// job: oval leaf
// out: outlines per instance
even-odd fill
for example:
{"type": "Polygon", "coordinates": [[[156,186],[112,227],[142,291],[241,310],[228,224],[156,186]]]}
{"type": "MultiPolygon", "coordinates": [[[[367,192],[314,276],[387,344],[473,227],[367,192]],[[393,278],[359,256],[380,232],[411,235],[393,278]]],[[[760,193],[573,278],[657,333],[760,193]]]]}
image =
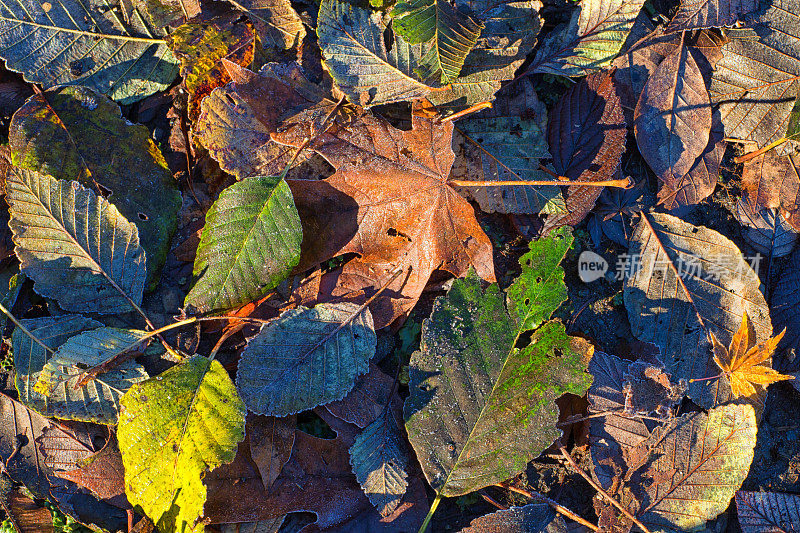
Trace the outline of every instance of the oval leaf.
{"type": "Polygon", "coordinates": [[[125,219],[114,206],[77,182],[68,182],[35,172],[15,167],[6,180],[7,198],[11,215],[10,223],[22,272],[34,281],[34,289],[43,296],[56,299],[64,310],[108,314],[132,311],[133,306],[141,303],[146,275],[145,252],[140,245],[137,227],[125,219]]]}
{"type": "Polygon", "coordinates": [[[233,308],[259,298],[285,278],[299,262],[302,228],[290,189],[282,178],[259,176],[238,182],[223,191],[206,215],[206,222],[197,251],[193,273],[200,277],[186,298],[186,304],[191,305],[201,312],[233,308]]]}
{"type": "Polygon", "coordinates": [[[126,493],[131,504],[140,506],[161,531],[202,531],[203,526],[196,524],[203,511],[207,492],[202,480],[206,471],[233,460],[239,442],[243,440],[246,411],[229,376],[220,363],[200,356],[195,356],[168,370],[159,376],[133,386],[121,400],[122,408],[118,430],[118,441],[124,467],[126,493]]]}
{"type": "Polygon", "coordinates": [[[236,381],[237,387],[248,409],[259,414],[282,416],[296,413],[343,398],[353,387],[357,377],[367,372],[369,361],[375,353],[377,341],[370,311],[353,303],[319,304],[312,309],[302,307],[284,312],[278,320],[264,325],[258,335],[248,343],[239,362],[236,381]]]}
{"type": "Polygon", "coordinates": [[[775,533],[783,531],[788,532],[793,531],[795,526],[800,525],[800,496],[793,494],[787,494],[771,492],[756,492],[738,491],[735,496],[736,506],[739,523],[744,533],[775,533]]]}

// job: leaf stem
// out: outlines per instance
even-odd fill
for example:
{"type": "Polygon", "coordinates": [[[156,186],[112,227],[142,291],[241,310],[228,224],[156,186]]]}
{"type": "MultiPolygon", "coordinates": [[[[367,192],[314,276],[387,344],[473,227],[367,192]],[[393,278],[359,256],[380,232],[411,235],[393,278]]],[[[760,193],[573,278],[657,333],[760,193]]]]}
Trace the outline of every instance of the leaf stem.
{"type": "Polygon", "coordinates": [[[6,307],[0,304],[0,309],[15,325],[17,327],[30,338],[51,354],[56,352],[53,349],[46,345],[40,340],[36,337],[16,319],[6,307]]]}
{"type": "Polygon", "coordinates": [[[437,492],[436,496],[431,506],[429,511],[424,520],[417,533],[425,533],[430,521],[440,502],[442,497],[440,493],[437,492]]]}
{"type": "Polygon", "coordinates": [[[560,514],[594,531],[599,531],[600,528],[576,514],[572,511],[540,493],[531,491],[524,490],[507,483],[503,483],[495,485],[517,493],[532,499],[539,500],[547,504],[560,514]]]}
{"type": "Polygon", "coordinates": [[[598,181],[574,180],[532,180],[494,181],[449,180],[447,183],[452,186],[467,187],[513,186],[568,186],[575,185],[595,187],[617,187],[627,189],[634,187],[634,181],[630,178],[618,179],[598,181]]]}
{"type": "Polygon", "coordinates": [[[733,162],[738,164],[739,163],[743,163],[749,161],[762,154],[779,146],[789,140],[787,137],[783,137],[759,149],[741,156],[734,157],[733,162]]]}
{"type": "Polygon", "coordinates": [[[493,107],[491,102],[481,102],[466,109],[458,112],[445,118],[441,119],[441,123],[454,121],[464,117],[475,112],[480,111],[484,109],[493,107]]]}
{"type": "Polygon", "coordinates": [[[582,477],[600,494],[614,506],[625,516],[640,528],[645,533],[650,533],[646,526],[645,526],[621,504],[614,499],[587,474],[578,465],[560,441],[557,442],[562,455],[578,474],[582,477]]]}

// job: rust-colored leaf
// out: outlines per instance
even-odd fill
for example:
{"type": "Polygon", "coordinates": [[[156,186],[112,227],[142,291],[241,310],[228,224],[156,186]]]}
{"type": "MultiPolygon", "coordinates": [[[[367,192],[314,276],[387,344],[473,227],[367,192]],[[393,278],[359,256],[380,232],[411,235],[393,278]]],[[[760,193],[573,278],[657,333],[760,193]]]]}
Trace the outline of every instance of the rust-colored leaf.
{"type": "Polygon", "coordinates": [[[296,419],[295,415],[280,417],[256,415],[251,414],[247,419],[246,432],[249,440],[251,456],[259,471],[265,488],[269,490],[291,455],[295,437],[296,419]]]}
{"type": "MultiPolygon", "coordinates": [[[[289,182],[303,225],[303,254],[297,271],[317,264],[335,255],[355,253],[376,272],[375,278],[386,276],[400,268],[403,272],[388,285],[387,290],[401,294],[400,309],[406,314],[413,307],[433,272],[439,268],[461,277],[472,267],[487,281],[495,280],[491,243],[476,220],[473,207],[446,182],[455,157],[451,145],[453,130],[452,122],[441,122],[434,118],[412,117],[412,128],[409,132],[396,129],[385,120],[367,112],[346,127],[335,126],[312,140],[310,147],[321,155],[338,171],[325,181],[293,180],[289,182]]],[[[300,146],[312,136],[305,124],[299,123],[294,127],[273,135],[274,140],[292,146],[300,146]]]]}
{"type": "Polygon", "coordinates": [[[742,179],[743,199],[751,214],[755,214],[764,208],[779,208],[787,220],[795,229],[800,230],[800,158],[796,155],[783,156],[773,152],[768,152],[744,164],[742,179]]]}
{"type": "Polygon", "coordinates": [[[122,509],[130,509],[131,507],[125,495],[124,482],[124,473],[122,461],[115,436],[111,436],[103,449],[92,455],[77,462],[77,468],[55,472],[58,477],[72,481],[89,490],[101,500],[122,509]]]}
{"type": "Polygon", "coordinates": [[[714,352],[714,361],[723,371],[730,383],[734,398],[754,396],[757,392],[754,385],[767,386],[772,383],[793,378],[792,376],[783,375],[771,368],[771,358],[786,330],[763,342],[756,345],[756,338],[754,330],[745,311],[741,325],[734,335],[728,348],[724,347],[711,332],[714,352]]]}

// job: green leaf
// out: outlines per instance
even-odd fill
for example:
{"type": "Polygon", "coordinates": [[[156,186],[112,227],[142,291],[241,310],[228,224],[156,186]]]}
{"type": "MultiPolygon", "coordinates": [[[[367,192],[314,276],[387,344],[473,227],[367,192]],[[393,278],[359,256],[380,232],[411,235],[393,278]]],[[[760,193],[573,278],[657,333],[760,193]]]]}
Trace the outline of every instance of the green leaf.
{"type": "Polygon", "coordinates": [[[118,431],[119,446],[125,473],[126,494],[131,504],[139,506],[161,531],[203,531],[203,525],[196,522],[202,513],[207,494],[203,481],[205,472],[234,459],[238,442],[243,441],[246,411],[228,374],[219,362],[195,355],[157,377],[133,386],[121,399],[122,409],[118,431]]]}
{"type": "Polygon", "coordinates": [[[508,299],[495,284],[483,289],[476,275],[456,280],[447,295],[436,299],[431,317],[424,322],[420,350],[412,355],[410,366],[410,395],[404,407],[408,435],[431,485],[442,496],[459,496],[514,476],[562,434],[555,426],[559,414],[554,400],[567,392],[583,395],[591,383],[591,376],[585,372],[585,352],[589,349],[585,342],[569,336],[560,322],[548,322],[532,332],[527,328],[548,317],[566,294],[560,262],[571,240],[561,235],[533,242],[531,251],[522,262],[523,271],[508,299]],[[521,335],[531,333],[527,346],[517,347],[521,335]],[[541,304],[538,295],[546,295],[541,304]]]}
{"type": "Polygon", "coordinates": [[[391,13],[393,20],[392,29],[410,44],[428,43],[429,49],[420,62],[418,73],[423,80],[439,76],[442,84],[446,84],[458,77],[466,57],[477,42],[482,28],[480,24],[445,0],[411,0],[397,3],[391,13]]]}
{"type": "Polygon", "coordinates": [[[249,18],[254,23],[258,35],[263,45],[281,50],[299,46],[307,34],[301,18],[292,7],[289,0],[228,0],[232,5],[248,14],[249,18]]]}
{"type": "Polygon", "coordinates": [[[118,105],[83,87],[64,87],[33,96],[14,115],[11,121],[9,139],[14,164],[27,169],[49,174],[57,179],[76,180],[86,187],[108,199],[128,221],[135,223],[138,228],[140,241],[147,254],[148,283],[158,280],[176,224],[181,198],[174,179],[160,151],[150,138],[147,127],[132,124],[122,117],[118,105]]]}
{"type": "MultiPolygon", "coordinates": [[[[431,92],[428,98],[444,114],[451,114],[479,103],[493,100],[494,95],[500,88],[501,82],[513,79],[517,70],[534,47],[541,27],[541,21],[538,11],[541,4],[535,0],[528,0],[497,3],[489,0],[456,0],[456,8],[468,13],[484,27],[475,46],[466,57],[460,76],[451,83],[448,88],[431,92]]],[[[414,49],[417,58],[421,58],[420,50],[414,49]]]]}
{"type": "Polygon", "coordinates": [[[369,360],[374,356],[377,340],[370,311],[352,303],[319,304],[311,309],[302,306],[282,313],[279,319],[264,325],[258,335],[250,341],[241,356],[238,367],[236,385],[249,410],[259,414],[282,416],[293,414],[341,399],[353,388],[357,377],[367,372],[369,360]]]}
{"type": "Polygon", "coordinates": [[[138,13],[130,19],[129,24],[123,24],[115,9],[100,0],[79,1],[67,0],[53,4],[31,0],[21,0],[2,4],[0,8],[0,55],[6,62],[9,69],[22,73],[28,82],[40,84],[45,88],[60,85],[85,85],[124,104],[130,104],[154,93],[168,88],[178,73],[177,63],[163,40],[154,37],[138,13]]]}
{"type": "Polygon", "coordinates": [[[356,436],[354,444],[350,447],[350,462],[357,479],[369,499],[383,517],[391,515],[397,508],[406,492],[408,485],[408,455],[405,444],[390,409],[384,409],[382,413],[360,433],[356,436]]]}
{"type": "Polygon", "coordinates": [[[62,308],[68,311],[114,314],[131,311],[134,304],[138,306],[141,302],[146,274],[145,253],[140,245],[137,227],[125,219],[115,207],[75,181],[69,182],[15,167],[6,180],[7,199],[11,216],[10,223],[22,272],[34,281],[34,290],[41,295],[57,300],[62,308]]]}
{"type": "Polygon", "coordinates": [[[56,405],[63,405],[64,414],[71,415],[70,418],[108,424],[117,424],[119,399],[133,384],[146,380],[149,376],[142,366],[130,360],[121,362],[111,370],[98,376],[82,387],[76,386],[84,370],[100,364],[108,359],[137,344],[148,333],[138,330],[130,330],[107,327],[103,327],[83,332],[69,339],[47,361],[38,378],[34,387],[35,391],[47,397],[49,402],[56,405]]]}
{"type": "Polygon", "coordinates": [[[343,0],[323,0],[320,5],[317,30],[319,44],[332,77],[351,102],[367,107],[388,103],[426,97],[430,91],[429,87],[416,79],[414,73],[418,66],[418,58],[422,57],[420,45],[415,46],[416,53],[399,35],[395,35],[390,52],[384,42],[386,23],[380,14],[353,5],[343,0]]]}
{"type": "MultiPolygon", "coordinates": [[[[462,151],[458,155],[450,178],[474,181],[501,181],[548,180],[553,178],[540,169],[540,159],[551,157],[545,135],[547,120],[547,111],[530,84],[525,81],[519,81],[524,85],[498,98],[492,108],[458,121],[454,125],[456,144],[460,135],[462,151]]],[[[486,187],[458,187],[478,203],[482,211],[521,214],[558,213],[566,209],[559,187],[503,186],[486,187]]]]}
{"type": "Polygon", "coordinates": [[[258,176],[238,182],[223,191],[208,212],[194,264],[194,274],[200,277],[186,298],[186,305],[192,305],[200,312],[233,308],[256,299],[279,284],[299,262],[302,229],[299,216],[287,183],[280,177],[258,176]]]}
{"type": "MultiPolygon", "coordinates": [[[[117,423],[120,397],[134,383],[148,378],[147,374],[140,365],[130,362],[101,376],[97,381],[76,389],[77,375],[55,386],[49,395],[42,394],[36,385],[42,378],[54,383],[44,376],[56,369],[59,373],[75,374],[81,370],[76,366],[53,365],[54,358],[61,356],[75,361],[75,346],[89,337],[103,342],[109,330],[119,332],[120,336],[129,332],[112,328],[102,328],[102,323],[77,315],[65,315],[57,317],[46,317],[21,321],[24,326],[46,345],[57,352],[53,356],[17,327],[12,336],[12,348],[14,353],[16,374],[15,383],[21,402],[44,415],[70,420],[79,420],[111,425],[117,423]]],[[[90,365],[99,363],[102,359],[83,350],[79,360],[90,365]]]]}
{"type": "Polygon", "coordinates": [[[554,74],[564,76],[584,76],[608,66],[621,49],[645,0],[582,0],[579,10],[574,11],[570,21],[554,29],[543,42],[530,68],[532,72],[554,74]]]}

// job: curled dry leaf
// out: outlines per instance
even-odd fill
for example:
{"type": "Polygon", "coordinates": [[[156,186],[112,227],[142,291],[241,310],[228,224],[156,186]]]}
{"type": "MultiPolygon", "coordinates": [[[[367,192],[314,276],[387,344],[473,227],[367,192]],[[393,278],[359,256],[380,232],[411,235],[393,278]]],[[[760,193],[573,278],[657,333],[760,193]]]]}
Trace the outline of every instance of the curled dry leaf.
{"type": "Polygon", "coordinates": [[[721,344],[717,338],[711,333],[714,351],[714,361],[723,371],[730,383],[732,392],[734,398],[755,396],[756,390],[753,385],[767,386],[772,383],[793,378],[792,376],[783,375],[763,363],[770,363],[774,352],[786,330],[756,345],[755,332],[744,311],[741,325],[732,338],[728,348],[721,344]]]}

